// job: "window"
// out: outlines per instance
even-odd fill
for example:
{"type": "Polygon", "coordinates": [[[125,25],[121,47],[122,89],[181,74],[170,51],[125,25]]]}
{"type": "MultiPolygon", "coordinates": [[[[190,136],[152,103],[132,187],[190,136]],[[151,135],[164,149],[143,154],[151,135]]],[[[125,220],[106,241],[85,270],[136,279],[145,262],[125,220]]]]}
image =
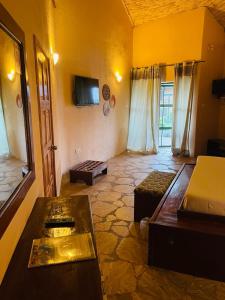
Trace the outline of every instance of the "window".
{"type": "Polygon", "coordinates": [[[159,147],[170,147],[171,145],[172,136],[173,116],[173,82],[163,82],[162,84],[161,82],[160,101],[160,114],[159,135],[159,147]]]}

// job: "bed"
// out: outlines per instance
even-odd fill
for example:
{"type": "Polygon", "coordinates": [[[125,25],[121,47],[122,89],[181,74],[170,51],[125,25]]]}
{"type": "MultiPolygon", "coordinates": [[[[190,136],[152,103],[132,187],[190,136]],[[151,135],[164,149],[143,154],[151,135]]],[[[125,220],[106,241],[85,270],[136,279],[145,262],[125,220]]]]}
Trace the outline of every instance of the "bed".
{"type": "Polygon", "coordinates": [[[225,158],[220,157],[204,156],[199,156],[197,160],[196,166],[191,177],[186,191],[183,199],[181,208],[185,211],[193,212],[201,214],[219,216],[224,216],[225,221],[225,158]]]}
{"type": "MultiPolygon", "coordinates": [[[[189,164],[185,164],[178,173],[167,192],[164,196],[152,217],[149,224],[149,238],[148,261],[149,265],[159,267],[203,277],[224,281],[225,277],[225,223],[217,218],[210,219],[211,215],[206,211],[196,212],[195,217],[189,215],[181,216],[177,213],[182,205],[184,199],[190,198],[187,207],[189,210],[193,200],[192,189],[189,184],[192,175],[194,171],[194,176],[198,175],[194,170],[195,165],[189,164]],[[209,218],[202,218],[197,215],[205,215],[209,218]]],[[[218,213],[218,207],[216,204],[214,212],[218,213]]],[[[193,214],[193,212],[186,209],[185,211],[193,214]]],[[[204,162],[208,161],[208,158],[203,158],[204,162]]],[[[198,204],[199,207],[203,204],[198,204]]],[[[224,220],[225,217],[221,216],[224,220]]]]}

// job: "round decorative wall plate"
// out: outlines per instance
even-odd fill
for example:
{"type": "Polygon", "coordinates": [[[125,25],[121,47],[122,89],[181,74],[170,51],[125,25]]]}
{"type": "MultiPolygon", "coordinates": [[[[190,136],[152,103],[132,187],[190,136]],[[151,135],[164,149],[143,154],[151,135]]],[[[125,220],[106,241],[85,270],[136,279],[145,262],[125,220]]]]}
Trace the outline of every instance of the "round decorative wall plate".
{"type": "Polygon", "coordinates": [[[104,84],[102,88],[102,93],[103,99],[107,101],[108,100],[110,99],[110,89],[109,85],[105,84],[104,84]]]}
{"type": "Polygon", "coordinates": [[[109,101],[109,104],[111,108],[114,108],[116,103],[116,100],[115,95],[112,95],[109,101]]]}
{"type": "Polygon", "coordinates": [[[108,102],[105,102],[103,106],[103,112],[104,116],[108,116],[108,115],[110,112],[110,106],[108,102]]]}

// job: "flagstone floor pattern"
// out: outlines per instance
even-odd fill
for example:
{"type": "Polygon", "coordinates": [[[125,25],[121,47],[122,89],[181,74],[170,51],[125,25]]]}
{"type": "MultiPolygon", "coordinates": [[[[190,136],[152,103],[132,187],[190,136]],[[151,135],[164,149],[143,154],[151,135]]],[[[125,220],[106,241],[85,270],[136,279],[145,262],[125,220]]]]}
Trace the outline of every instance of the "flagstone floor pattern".
{"type": "Polygon", "coordinates": [[[22,180],[23,179],[22,172],[22,167],[25,166],[25,163],[15,158],[11,157],[0,156],[0,209],[8,199],[12,193],[22,180]]]}
{"type": "Polygon", "coordinates": [[[63,196],[79,194],[88,194],[90,199],[98,253],[100,264],[100,268],[103,276],[104,284],[104,290],[108,300],[203,300],[221,300],[225,299],[225,283],[199,278],[166,270],[150,267],[146,264],[147,260],[147,252],[148,220],[144,219],[139,223],[134,223],[133,220],[134,199],[133,194],[134,187],[140,183],[151,171],[157,170],[177,172],[183,163],[191,160],[187,158],[176,158],[172,157],[169,151],[165,150],[156,155],[141,155],[125,153],[108,160],[108,175],[100,176],[96,181],[95,185],[89,187],[82,183],[72,184],[68,183],[63,186],[62,191],[63,196]]]}

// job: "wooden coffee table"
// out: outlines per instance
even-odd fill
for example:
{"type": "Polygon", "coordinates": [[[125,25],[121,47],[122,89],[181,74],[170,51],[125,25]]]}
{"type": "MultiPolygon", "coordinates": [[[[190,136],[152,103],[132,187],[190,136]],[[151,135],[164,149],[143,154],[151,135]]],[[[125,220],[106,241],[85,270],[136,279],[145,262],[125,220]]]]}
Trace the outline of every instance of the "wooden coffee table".
{"type": "Polygon", "coordinates": [[[91,185],[95,184],[94,183],[94,178],[99,175],[102,174],[107,174],[107,164],[106,162],[98,161],[87,160],[87,161],[80,163],[70,170],[70,182],[75,182],[78,180],[82,180],[86,182],[86,184],[91,185]]]}

